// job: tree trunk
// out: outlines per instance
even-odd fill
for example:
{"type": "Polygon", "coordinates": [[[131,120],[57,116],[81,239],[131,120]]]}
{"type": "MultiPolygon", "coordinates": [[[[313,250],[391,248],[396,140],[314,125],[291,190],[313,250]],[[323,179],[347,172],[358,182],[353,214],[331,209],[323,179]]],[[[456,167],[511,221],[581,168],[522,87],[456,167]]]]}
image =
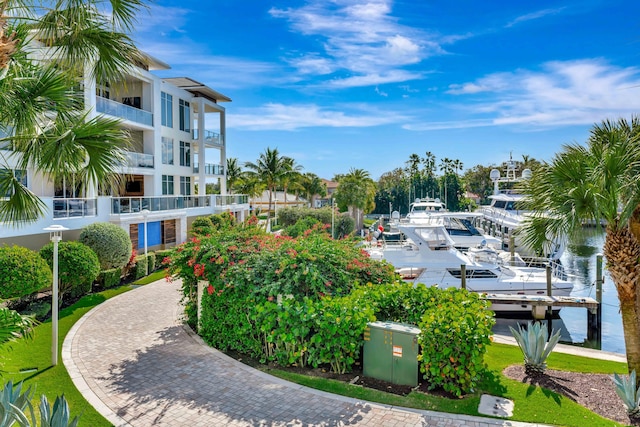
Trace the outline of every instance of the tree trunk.
{"type": "Polygon", "coordinates": [[[628,227],[616,230],[611,224],[607,229],[604,250],[604,254],[607,260],[607,268],[616,287],[619,299],[623,325],[627,359],[629,372],[634,370],[640,374],[640,287],[638,283],[640,276],[640,245],[628,227]]]}

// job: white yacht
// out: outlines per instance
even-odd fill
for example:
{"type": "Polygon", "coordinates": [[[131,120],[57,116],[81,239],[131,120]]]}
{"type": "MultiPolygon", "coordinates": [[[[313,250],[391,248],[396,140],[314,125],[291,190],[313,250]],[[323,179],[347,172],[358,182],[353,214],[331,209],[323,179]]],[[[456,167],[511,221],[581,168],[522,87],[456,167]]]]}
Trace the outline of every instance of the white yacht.
{"type": "MultiPolygon", "coordinates": [[[[379,241],[367,250],[373,259],[385,260],[392,264],[405,279],[428,285],[436,285],[444,288],[461,286],[463,267],[467,290],[492,294],[547,295],[547,279],[545,269],[541,268],[512,265],[503,259],[487,256],[498,252],[484,248],[471,248],[466,254],[454,248],[455,243],[442,225],[411,222],[413,223],[398,223],[397,228],[404,238],[396,242],[379,241]]],[[[555,275],[552,279],[552,296],[557,297],[569,296],[573,287],[572,283],[555,275]]],[[[493,304],[492,310],[504,312],[518,312],[531,311],[530,305],[501,305],[493,304]]]]}
{"type": "Polygon", "coordinates": [[[531,177],[531,170],[523,169],[521,176],[517,176],[517,168],[515,160],[508,160],[505,175],[502,177],[498,168],[491,171],[490,177],[494,184],[494,194],[490,196],[491,204],[480,208],[478,212],[483,216],[479,223],[484,231],[502,240],[502,246],[508,249],[512,236],[514,241],[515,249],[522,257],[529,260],[539,258],[556,261],[560,258],[566,246],[566,240],[558,239],[551,241],[544,250],[542,254],[538,253],[526,245],[519,233],[520,228],[526,217],[532,213],[521,208],[520,203],[526,196],[518,192],[517,188],[513,188],[516,184],[531,177]]]}

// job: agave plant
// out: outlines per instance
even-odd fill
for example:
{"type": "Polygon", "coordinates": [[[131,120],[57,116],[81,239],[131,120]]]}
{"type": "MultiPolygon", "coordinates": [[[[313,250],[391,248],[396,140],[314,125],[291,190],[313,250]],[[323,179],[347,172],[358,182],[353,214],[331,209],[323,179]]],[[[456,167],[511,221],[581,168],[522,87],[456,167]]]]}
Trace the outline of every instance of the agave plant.
{"type": "Polygon", "coordinates": [[[615,390],[619,397],[620,397],[627,408],[627,412],[630,417],[640,417],[640,387],[636,388],[636,372],[634,369],[629,376],[620,376],[614,373],[613,380],[615,386],[615,390]]]}
{"type": "Polygon", "coordinates": [[[41,416],[41,427],[76,427],[78,423],[78,418],[77,416],[70,420],[70,412],[68,404],[64,395],[56,397],[53,408],[51,408],[45,395],[42,395],[39,407],[41,416]]]}
{"type": "Polygon", "coordinates": [[[520,324],[517,332],[513,327],[509,327],[520,348],[524,355],[525,371],[526,374],[533,377],[542,375],[546,367],[546,360],[549,355],[558,342],[560,337],[560,331],[553,332],[549,340],[547,330],[538,323],[529,322],[524,330],[520,324]]]}
{"type": "Polygon", "coordinates": [[[0,426],[12,426],[16,424],[22,427],[35,425],[35,415],[31,401],[33,393],[30,387],[23,392],[21,382],[14,386],[11,380],[0,390],[0,426]],[[29,412],[33,422],[31,423],[25,414],[25,409],[29,412]]]}

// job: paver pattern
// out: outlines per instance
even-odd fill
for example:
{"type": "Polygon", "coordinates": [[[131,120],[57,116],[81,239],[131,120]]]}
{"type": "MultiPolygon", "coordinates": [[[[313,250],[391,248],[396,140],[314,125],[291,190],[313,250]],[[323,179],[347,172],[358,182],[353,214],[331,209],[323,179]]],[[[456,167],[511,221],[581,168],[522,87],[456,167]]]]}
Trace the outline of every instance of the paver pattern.
{"type": "Polygon", "coordinates": [[[455,427],[535,426],[531,424],[392,407],[329,394],[284,381],[249,367],[207,346],[180,321],[181,313],[179,283],[161,280],[110,299],[92,310],[77,323],[67,336],[63,348],[63,361],[76,385],[91,404],[116,426],[346,426],[407,427],[416,426],[455,427]]]}

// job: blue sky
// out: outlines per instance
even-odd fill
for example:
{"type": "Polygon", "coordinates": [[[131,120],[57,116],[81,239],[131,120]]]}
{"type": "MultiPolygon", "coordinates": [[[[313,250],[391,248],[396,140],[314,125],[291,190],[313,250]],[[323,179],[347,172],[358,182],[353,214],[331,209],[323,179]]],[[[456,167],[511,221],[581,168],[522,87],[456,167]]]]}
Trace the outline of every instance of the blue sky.
{"type": "Polygon", "coordinates": [[[520,2],[516,1],[340,0],[157,0],[140,17],[134,38],[141,49],[170,64],[172,69],[159,74],[166,77],[189,76],[230,97],[234,102],[226,103],[228,156],[254,162],[267,146],[293,158],[308,171],[328,179],[351,168],[365,168],[375,180],[385,172],[404,166],[410,154],[434,153],[439,161],[445,157],[462,160],[465,170],[477,164],[497,164],[509,158],[510,151],[517,160],[524,154],[547,161],[566,143],[583,143],[594,123],[640,113],[640,1],[594,0],[520,2]]]}

